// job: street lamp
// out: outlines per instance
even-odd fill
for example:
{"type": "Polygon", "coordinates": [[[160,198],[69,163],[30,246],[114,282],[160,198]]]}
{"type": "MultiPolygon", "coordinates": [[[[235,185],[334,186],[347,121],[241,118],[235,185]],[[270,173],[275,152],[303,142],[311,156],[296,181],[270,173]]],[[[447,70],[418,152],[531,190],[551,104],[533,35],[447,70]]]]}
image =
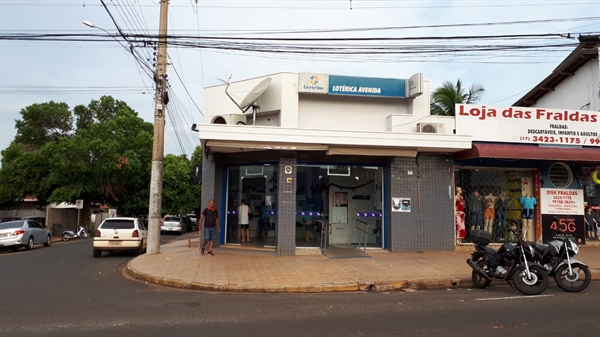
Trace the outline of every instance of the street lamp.
{"type": "MultiPolygon", "coordinates": [[[[129,49],[110,33],[106,30],[101,27],[97,26],[96,26],[92,23],[89,21],[85,20],[81,22],[83,23],[83,24],[91,28],[95,28],[103,31],[120,44],[122,47],[131,52],[129,49]]],[[[135,58],[135,55],[134,56],[135,58]]]]}

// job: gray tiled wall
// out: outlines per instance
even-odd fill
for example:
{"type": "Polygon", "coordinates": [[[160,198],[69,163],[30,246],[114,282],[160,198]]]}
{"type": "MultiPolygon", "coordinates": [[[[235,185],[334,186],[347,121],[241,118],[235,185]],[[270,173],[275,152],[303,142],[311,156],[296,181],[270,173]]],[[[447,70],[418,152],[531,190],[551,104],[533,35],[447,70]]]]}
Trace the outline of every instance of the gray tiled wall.
{"type": "Polygon", "coordinates": [[[390,211],[390,250],[394,252],[448,250],[454,249],[453,197],[452,193],[453,175],[453,160],[451,155],[427,155],[419,154],[418,157],[397,157],[391,158],[390,167],[388,171],[390,184],[390,197],[406,197],[411,198],[411,212],[391,212],[391,200],[383,200],[390,205],[386,208],[390,211]],[[408,173],[412,170],[412,175],[408,173]]]}
{"type": "MultiPolygon", "coordinates": [[[[202,164],[202,186],[200,206],[201,210],[207,207],[210,199],[215,199],[215,203],[219,200],[215,197],[215,190],[218,189],[220,190],[220,183],[217,187],[216,180],[216,167],[215,158],[211,155],[207,155],[205,152],[202,164]]],[[[203,240],[203,234],[200,230],[200,239],[203,240]]],[[[220,221],[224,218],[220,213],[219,215],[220,221]]],[[[218,210],[220,205],[216,204],[218,210]]]]}
{"type": "Polygon", "coordinates": [[[277,254],[281,256],[284,255],[295,255],[295,243],[296,219],[295,215],[296,209],[296,183],[297,169],[296,153],[293,151],[282,151],[280,154],[279,164],[278,191],[278,203],[277,207],[278,213],[277,224],[278,228],[277,237],[277,254]],[[292,174],[285,174],[285,166],[291,166],[292,170],[292,174]],[[291,178],[291,183],[287,182],[287,178],[291,178]]]}

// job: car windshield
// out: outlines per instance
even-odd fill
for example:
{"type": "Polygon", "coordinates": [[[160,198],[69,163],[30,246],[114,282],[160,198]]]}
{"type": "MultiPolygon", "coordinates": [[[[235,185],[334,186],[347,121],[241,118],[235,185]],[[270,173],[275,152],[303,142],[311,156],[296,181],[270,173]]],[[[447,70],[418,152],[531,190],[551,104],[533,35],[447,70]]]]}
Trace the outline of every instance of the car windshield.
{"type": "Polygon", "coordinates": [[[165,221],[174,222],[178,222],[180,221],[180,217],[168,217],[163,220],[165,221]]]}
{"type": "Polygon", "coordinates": [[[8,222],[0,223],[0,230],[5,229],[19,228],[23,226],[24,222],[25,221],[10,221],[8,222]]]}
{"type": "Polygon", "coordinates": [[[132,220],[107,220],[101,225],[100,229],[133,229],[134,227],[134,221],[132,220]]]}

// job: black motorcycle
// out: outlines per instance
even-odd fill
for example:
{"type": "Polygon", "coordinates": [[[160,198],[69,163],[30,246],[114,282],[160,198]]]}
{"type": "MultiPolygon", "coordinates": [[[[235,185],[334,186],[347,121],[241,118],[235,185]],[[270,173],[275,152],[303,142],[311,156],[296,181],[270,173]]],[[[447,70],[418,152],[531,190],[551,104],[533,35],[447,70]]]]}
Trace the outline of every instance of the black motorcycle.
{"type": "Polygon", "coordinates": [[[554,277],[557,284],[560,288],[568,292],[578,292],[587,288],[591,281],[591,273],[588,266],[584,263],[572,258],[578,253],[579,249],[578,245],[569,238],[563,237],[564,238],[551,241],[546,244],[541,244],[531,243],[538,254],[535,255],[535,261],[542,265],[546,270],[549,276],[554,277]]]}
{"type": "Polygon", "coordinates": [[[480,230],[471,231],[470,238],[474,244],[475,252],[471,253],[471,258],[466,261],[469,266],[473,269],[472,274],[472,280],[475,287],[482,289],[487,288],[493,279],[503,280],[520,292],[526,295],[536,295],[542,293],[548,286],[548,276],[546,270],[537,263],[533,263],[536,252],[532,246],[526,242],[522,240],[515,228],[512,226],[511,230],[517,239],[516,245],[512,243],[504,243],[496,252],[494,249],[487,247],[492,238],[492,234],[486,231],[480,230]]]}

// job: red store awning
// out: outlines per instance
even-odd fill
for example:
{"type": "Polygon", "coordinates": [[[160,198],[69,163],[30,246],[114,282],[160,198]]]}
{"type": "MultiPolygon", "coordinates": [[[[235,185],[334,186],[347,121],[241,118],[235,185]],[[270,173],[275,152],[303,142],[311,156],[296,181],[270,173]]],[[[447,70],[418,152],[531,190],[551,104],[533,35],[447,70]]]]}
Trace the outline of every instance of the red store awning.
{"type": "Polygon", "coordinates": [[[581,148],[569,148],[547,147],[542,147],[535,145],[493,144],[474,144],[471,149],[456,153],[454,157],[456,160],[478,158],[522,159],[567,161],[590,162],[600,163],[600,148],[593,148],[589,147],[581,148]]]}

